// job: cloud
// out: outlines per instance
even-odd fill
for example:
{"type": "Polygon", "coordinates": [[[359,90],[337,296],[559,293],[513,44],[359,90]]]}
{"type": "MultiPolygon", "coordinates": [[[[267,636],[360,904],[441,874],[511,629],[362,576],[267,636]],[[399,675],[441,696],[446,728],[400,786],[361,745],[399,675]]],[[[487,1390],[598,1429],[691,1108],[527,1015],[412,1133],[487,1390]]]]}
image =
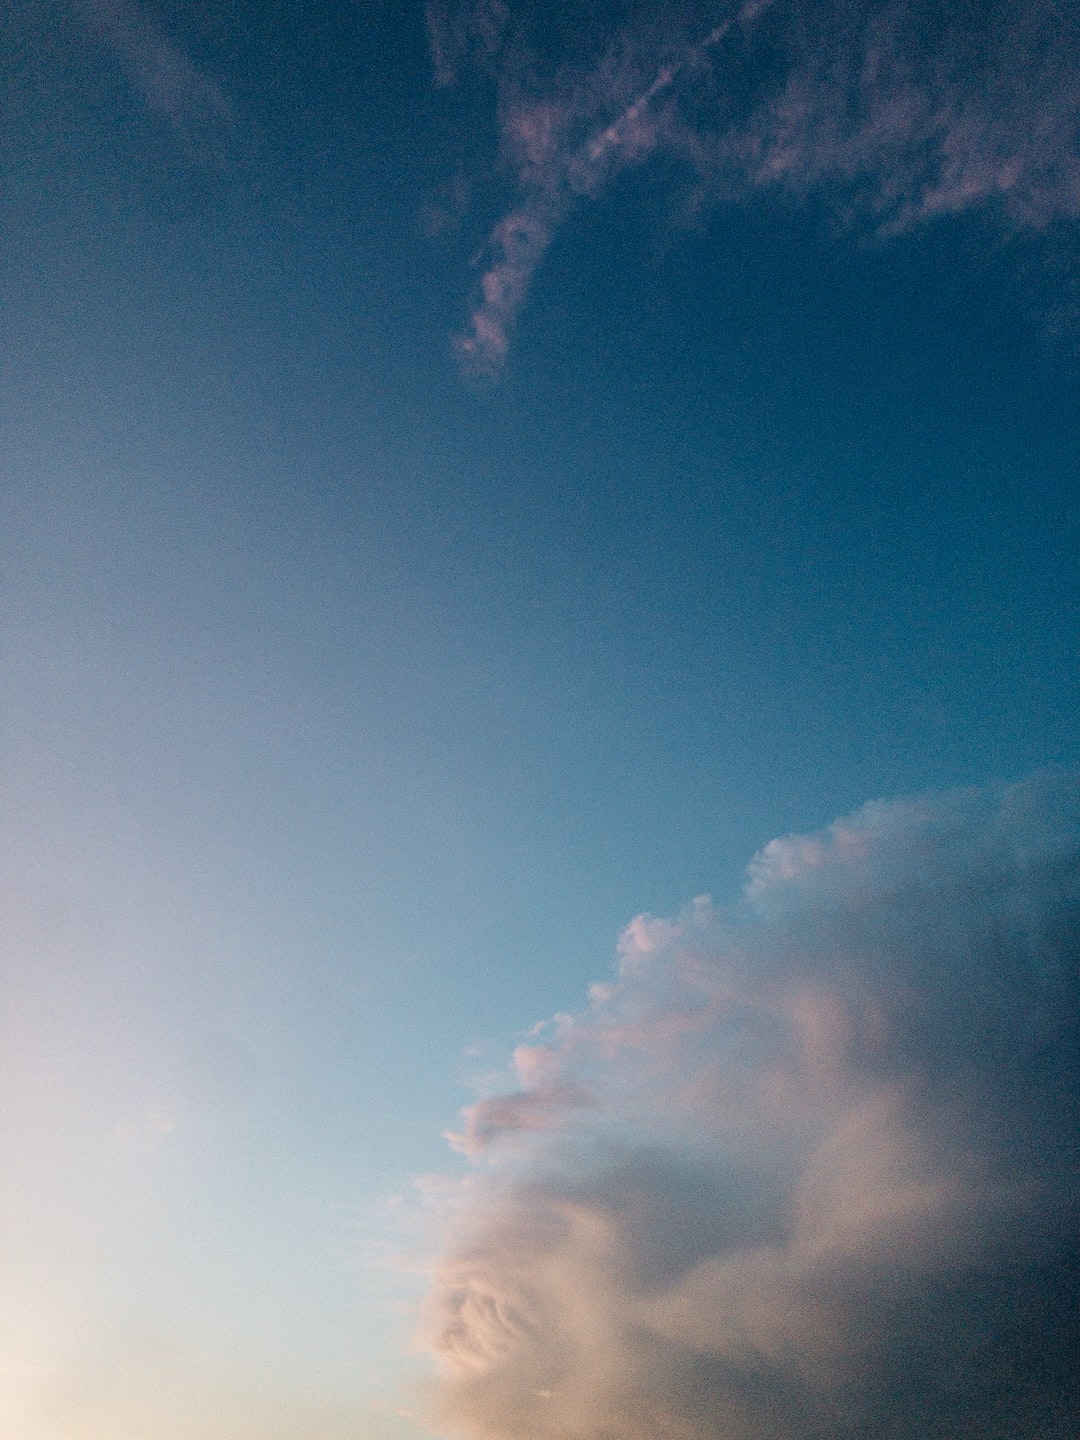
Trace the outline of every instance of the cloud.
{"type": "Polygon", "coordinates": [[[168,120],[176,131],[188,134],[218,130],[231,124],[231,108],[220,84],[197,67],[190,58],[134,0],[76,0],[89,26],[120,58],[148,109],[168,120]]]}
{"type": "Polygon", "coordinates": [[[469,1155],[480,1154],[495,1138],[503,1139],[511,1133],[526,1133],[557,1128],[564,1110],[589,1104],[584,1092],[568,1087],[553,1087],[544,1091],[520,1093],[483,1101],[463,1112],[465,1127],[462,1133],[448,1132],[447,1137],[453,1147],[461,1153],[469,1155]]]}
{"type": "Polygon", "coordinates": [[[429,0],[425,13],[437,85],[453,85],[467,61],[477,53],[488,60],[498,53],[510,20],[510,10],[503,0],[464,0],[463,4],[450,0],[429,0]]]}
{"type": "Polygon", "coordinates": [[[938,216],[991,208],[1010,225],[1040,229],[1080,215],[1080,17],[1052,0],[1003,0],[975,9],[957,0],[930,7],[906,0],[852,6],[841,0],[807,0],[783,6],[762,0],[731,6],[718,19],[716,7],[689,3],[662,13],[633,7],[596,42],[600,20],[545,45],[539,10],[483,0],[477,5],[431,4],[427,14],[437,81],[450,85],[470,68],[494,80],[504,159],[516,195],[488,236],[478,299],[456,347],[469,370],[494,377],[505,363],[512,331],[536,271],[568,213],[584,198],[597,196],[617,172],[662,152],[681,161],[705,198],[776,188],[799,200],[817,195],[845,218],[883,236],[907,230],[938,216]]]}
{"type": "Polygon", "coordinates": [[[853,1440],[857,1437],[1068,1440],[1080,1405],[1080,1259],[1080,777],[1068,774],[1005,787],[869,805],[821,834],[774,840],[752,863],[742,901],[724,912],[701,898],[674,922],[639,916],[622,936],[615,978],[592,988],[586,1009],[543,1025],[515,1056],[513,1091],[490,1101],[472,1128],[474,1164],[464,1181],[430,1303],[426,1341],[437,1363],[434,1423],[471,1440],[656,1440],[853,1440]]]}

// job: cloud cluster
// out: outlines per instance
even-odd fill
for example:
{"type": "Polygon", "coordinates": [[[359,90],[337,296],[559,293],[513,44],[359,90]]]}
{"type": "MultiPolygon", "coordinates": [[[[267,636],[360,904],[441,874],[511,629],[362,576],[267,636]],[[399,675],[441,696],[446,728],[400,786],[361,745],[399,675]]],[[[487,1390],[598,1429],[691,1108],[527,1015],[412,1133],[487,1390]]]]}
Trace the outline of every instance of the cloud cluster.
{"type": "Polygon", "coordinates": [[[490,235],[479,296],[457,348],[469,369],[495,376],[505,361],[513,326],[537,268],[567,213],[584,197],[596,195],[617,171],[662,152],[684,161],[706,195],[779,187],[795,196],[819,195],[848,218],[862,217],[879,234],[905,230],[935,216],[995,205],[1010,224],[1039,228],[1080,215],[1080,15],[1051,0],[998,0],[976,8],[957,0],[926,7],[913,0],[794,0],[748,0],[725,8],[690,2],[661,11],[630,5],[588,12],[589,30],[551,40],[542,10],[499,0],[432,0],[428,13],[436,80],[451,85],[472,68],[494,79],[505,160],[516,196],[490,235]]]}
{"type": "Polygon", "coordinates": [[[639,916],[622,935],[615,979],[592,987],[586,1009],[543,1025],[515,1055],[516,1088],[467,1110],[459,1147],[477,1157],[431,1301],[427,1339],[438,1360],[437,1423],[476,1440],[857,1440],[962,1440],[1068,1440],[1080,1410],[1080,812],[1080,776],[1056,776],[998,789],[868,806],[820,835],[772,841],[753,862],[742,902],[724,913],[702,898],[674,922],[639,916]]]}

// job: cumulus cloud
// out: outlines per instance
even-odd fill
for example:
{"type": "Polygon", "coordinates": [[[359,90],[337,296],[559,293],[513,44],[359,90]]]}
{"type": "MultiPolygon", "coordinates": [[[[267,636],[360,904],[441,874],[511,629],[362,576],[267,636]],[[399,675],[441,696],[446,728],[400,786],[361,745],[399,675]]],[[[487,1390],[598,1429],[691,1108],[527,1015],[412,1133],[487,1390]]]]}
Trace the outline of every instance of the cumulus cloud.
{"type": "Polygon", "coordinates": [[[926,7],[911,0],[803,0],[785,6],[762,0],[727,6],[619,7],[598,44],[604,21],[591,12],[579,35],[568,20],[553,43],[545,11],[495,0],[466,5],[434,1],[428,11],[436,79],[446,86],[471,69],[492,78],[498,98],[503,157],[516,194],[489,236],[477,301],[457,347],[468,368],[492,376],[503,366],[517,316],[538,266],[568,213],[582,198],[596,195],[617,172],[661,152],[679,158],[696,177],[703,197],[776,187],[795,197],[820,196],[842,214],[883,234],[906,230],[939,215],[993,207],[1011,225],[1041,228],[1080,215],[1080,16],[1052,0],[1001,0],[975,9],[959,0],[926,7]]]}
{"type": "Polygon", "coordinates": [[[1080,1407],[1080,967],[1080,777],[1070,774],[997,789],[870,805],[821,834],[774,840],[752,863],[742,901],[724,911],[699,898],[674,922],[639,916],[622,935],[615,977],[592,987],[585,1009],[543,1025],[515,1055],[514,1088],[466,1118],[473,1167],[464,1185],[430,1305],[426,1341],[437,1360],[436,1423],[473,1440],[752,1440],[927,1440],[1068,1440],[1080,1407]]]}

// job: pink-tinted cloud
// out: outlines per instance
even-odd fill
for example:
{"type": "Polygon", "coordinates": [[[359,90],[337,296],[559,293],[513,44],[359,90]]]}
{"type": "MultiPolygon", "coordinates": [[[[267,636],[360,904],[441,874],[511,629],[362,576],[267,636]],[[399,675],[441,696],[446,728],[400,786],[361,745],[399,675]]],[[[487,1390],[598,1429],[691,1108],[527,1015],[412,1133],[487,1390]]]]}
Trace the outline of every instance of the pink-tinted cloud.
{"type": "Polygon", "coordinates": [[[478,56],[488,60],[497,53],[511,18],[509,6],[501,0],[429,0],[425,13],[437,85],[449,85],[455,82],[463,65],[478,56]]]}
{"type": "MultiPolygon", "coordinates": [[[[469,370],[492,379],[498,375],[507,357],[512,329],[536,271],[568,211],[583,196],[596,194],[616,170],[647,159],[660,145],[664,128],[660,104],[684,70],[701,63],[737,24],[745,24],[763,8],[767,0],[750,0],[695,45],[673,45],[671,57],[653,66],[647,81],[640,80],[641,61],[629,53],[618,59],[611,57],[593,74],[556,95],[539,99],[526,94],[509,78],[505,84],[502,111],[504,145],[518,178],[520,201],[494,228],[488,239],[489,261],[481,280],[479,301],[455,346],[469,370]]],[[[445,81],[449,72],[444,59],[446,23],[429,11],[437,76],[445,81]]],[[[460,23],[454,32],[460,39],[464,33],[460,23]]],[[[463,39],[454,53],[467,49],[463,39]]]]}
{"type": "Polygon", "coordinates": [[[1080,1396],[1076,1242],[1080,1221],[1080,777],[1059,775],[1012,787],[869,806],[820,835],[773,841],[752,865],[743,902],[726,913],[699,899],[674,922],[639,916],[623,935],[616,976],[592,988],[586,1009],[539,1028],[514,1059],[519,1090],[470,1111],[479,1170],[468,1178],[432,1296],[427,1339],[439,1371],[433,1404],[439,1427],[475,1440],[680,1436],[684,1440],[850,1440],[871,1434],[906,1440],[976,1434],[989,1440],[1071,1440],[1080,1396]]]}
{"type": "Polygon", "coordinates": [[[463,1131],[448,1133],[447,1137],[454,1149],[464,1154],[475,1156],[494,1144],[511,1136],[559,1129],[567,1110],[582,1108],[590,1104],[587,1092],[579,1087],[556,1083],[541,1088],[522,1090],[485,1099],[462,1111],[463,1131]]]}
{"type": "Polygon", "coordinates": [[[228,101],[219,83],[199,68],[185,52],[135,0],[77,0],[78,6],[93,30],[120,58],[148,108],[165,117],[177,131],[228,125],[231,117],[228,101]]]}
{"type": "Polygon", "coordinates": [[[582,198],[598,196],[617,172],[661,152],[680,158],[695,176],[703,198],[775,187],[796,198],[818,197],[847,219],[886,237],[946,214],[993,209],[1006,224],[1038,228],[1080,215],[1080,13],[1044,0],[1022,0],[975,9],[957,2],[928,7],[905,0],[851,6],[835,0],[778,6],[762,0],[731,8],[717,24],[714,7],[694,5],[625,22],[597,58],[544,63],[543,47],[532,41],[532,10],[484,0],[481,5],[428,9],[437,78],[447,84],[470,62],[497,80],[504,160],[517,192],[505,216],[490,232],[479,295],[457,349],[469,369],[494,377],[505,363],[514,326],[538,267],[570,211],[582,198]]]}

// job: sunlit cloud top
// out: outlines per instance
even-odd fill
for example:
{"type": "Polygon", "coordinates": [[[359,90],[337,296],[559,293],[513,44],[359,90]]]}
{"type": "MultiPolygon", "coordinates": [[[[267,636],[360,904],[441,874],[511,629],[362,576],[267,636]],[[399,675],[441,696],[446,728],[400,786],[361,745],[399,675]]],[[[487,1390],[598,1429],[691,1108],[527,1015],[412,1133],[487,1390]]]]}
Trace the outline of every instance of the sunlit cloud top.
{"type": "Polygon", "coordinates": [[[639,916],[622,935],[615,979],[593,987],[586,1010],[552,1020],[515,1053],[516,1089],[473,1104],[456,1144],[484,1164],[487,1179],[470,1185],[432,1301],[430,1343],[444,1371],[437,1400],[443,1421],[465,1436],[789,1437],[952,1434],[1066,1437],[1075,1398],[1077,1173],[1080,1129],[1080,788],[1072,775],[1005,789],[869,806],[821,834],[772,841],[752,864],[743,903],[727,913],[700,899],[674,922],[639,916]]]}

